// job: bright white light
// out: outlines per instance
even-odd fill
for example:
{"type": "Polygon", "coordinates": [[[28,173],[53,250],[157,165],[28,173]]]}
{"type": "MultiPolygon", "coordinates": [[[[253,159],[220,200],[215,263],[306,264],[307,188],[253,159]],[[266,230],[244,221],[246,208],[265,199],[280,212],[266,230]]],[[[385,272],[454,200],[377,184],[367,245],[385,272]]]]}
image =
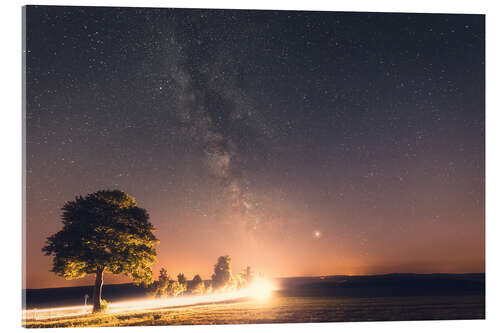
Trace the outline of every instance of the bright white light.
{"type": "Polygon", "coordinates": [[[248,289],[250,296],[250,297],[258,299],[265,299],[269,298],[272,292],[272,291],[276,289],[274,285],[268,280],[261,278],[255,278],[253,282],[251,284],[248,289]]]}
{"type": "MultiPolygon", "coordinates": [[[[118,302],[113,302],[109,304],[106,313],[116,313],[157,310],[167,308],[173,308],[181,306],[207,304],[247,298],[252,298],[262,300],[267,299],[276,288],[275,285],[268,280],[258,277],[246,288],[233,291],[216,293],[197,296],[193,296],[171,297],[158,299],[154,298],[147,298],[118,302]]],[[[30,319],[38,320],[42,319],[68,317],[69,316],[77,316],[92,313],[92,308],[91,304],[86,306],[76,306],[53,308],[23,310],[23,317],[25,320],[30,319]]]]}

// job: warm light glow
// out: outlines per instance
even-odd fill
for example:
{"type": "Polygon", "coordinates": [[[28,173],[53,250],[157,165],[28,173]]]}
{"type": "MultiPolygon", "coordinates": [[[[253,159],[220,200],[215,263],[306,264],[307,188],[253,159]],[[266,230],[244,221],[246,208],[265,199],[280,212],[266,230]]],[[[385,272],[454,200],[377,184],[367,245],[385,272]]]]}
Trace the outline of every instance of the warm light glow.
{"type": "Polygon", "coordinates": [[[274,285],[268,280],[261,278],[256,278],[249,287],[248,289],[251,297],[258,299],[265,299],[269,298],[272,292],[272,291],[276,289],[274,285]]]}
{"type": "MultiPolygon", "coordinates": [[[[145,298],[119,302],[113,302],[109,304],[106,313],[118,313],[157,310],[182,306],[207,304],[247,298],[252,298],[260,300],[264,300],[269,298],[273,290],[276,290],[276,286],[270,281],[259,277],[254,279],[250,286],[246,288],[238,290],[197,296],[191,296],[171,297],[158,299],[154,298],[145,298]]],[[[85,306],[76,306],[52,308],[23,310],[23,315],[24,319],[32,319],[36,320],[52,318],[57,318],[82,315],[91,313],[92,309],[91,305],[85,306]]]]}

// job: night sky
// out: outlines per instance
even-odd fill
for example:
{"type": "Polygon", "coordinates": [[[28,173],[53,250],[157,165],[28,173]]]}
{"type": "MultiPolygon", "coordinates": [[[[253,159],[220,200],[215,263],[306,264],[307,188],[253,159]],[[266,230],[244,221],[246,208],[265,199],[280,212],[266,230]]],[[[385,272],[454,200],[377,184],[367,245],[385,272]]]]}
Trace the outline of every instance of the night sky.
{"type": "MultiPolygon", "coordinates": [[[[67,200],[102,189],[122,189],[136,198],[140,206],[147,209],[160,241],[155,272],[165,266],[172,276],[182,271],[190,278],[197,273],[208,280],[218,255],[231,254],[236,273],[247,265],[270,277],[339,274],[372,274],[396,272],[483,272],[485,263],[484,136],[485,121],[484,104],[484,16],[460,15],[114,8],[28,6],[27,11],[27,110],[26,114],[27,228],[27,288],[92,284],[93,277],[68,282],[50,272],[51,260],[40,252],[47,237],[61,228],[60,209],[67,200]]],[[[130,281],[124,276],[105,276],[105,283],[130,281]]]]}

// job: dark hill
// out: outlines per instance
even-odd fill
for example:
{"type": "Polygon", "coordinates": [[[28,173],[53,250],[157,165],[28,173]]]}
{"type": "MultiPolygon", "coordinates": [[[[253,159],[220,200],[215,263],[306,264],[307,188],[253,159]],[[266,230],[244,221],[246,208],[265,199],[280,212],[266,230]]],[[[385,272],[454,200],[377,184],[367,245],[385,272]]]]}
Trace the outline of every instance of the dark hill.
{"type": "MultiPolygon", "coordinates": [[[[277,292],[284,296],[311,297],[381,297],[426,296],[450,296],[485,295],[485,273],[475,274],[395,274],[364,276],[336,276],[276,278],[281,290],[277,292]]],[[[92,286],[78,287],[39,289],[33,289],[23,290],[23,307],[28,308],[41,308],[57,306],[83,305],[85,294],[92,295],[92,286]]],[[[103,298],[111,302],[134,298],[146,297],[146,289],[130,284],[112,284],[103,286],[103,298]]]]}
{"type": "Polygon", "coordinates": [[[332,276],[313,278],[300,278],[282,279],[282,284],[283,288],[282,293],[289,296],[311,296],[366,297],[419,296],[451,296],[474,295],[485,295],[485,273],[479,273],[477,274],[395,274],[364,276],[332,276]]]}

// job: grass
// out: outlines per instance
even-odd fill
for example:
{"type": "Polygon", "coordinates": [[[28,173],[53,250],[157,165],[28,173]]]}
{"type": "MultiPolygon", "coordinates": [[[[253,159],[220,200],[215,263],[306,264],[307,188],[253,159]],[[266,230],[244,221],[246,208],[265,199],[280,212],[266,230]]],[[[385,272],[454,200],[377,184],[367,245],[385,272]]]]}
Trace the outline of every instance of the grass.
{"type": "Polygon", "coordinates": [[[61,318],[62,319],[29,320],[22,323],[26,328],[66,327],[125,326],[186,325],[235,324],[301,322],[362,321],[397,320],[432,320],[455,319],[484,319],[484,296],[404,297],[380,298],[283,297],[276,295],[266,301],[249,300],[240,302],[191,306],[159,310],[113,314],[100,314],[61,318]]]}
{"type": "Polygon", "coordinates": [[[69,327],[89,327],[112,326],[142,326],[165,325],[185,325],[208,324],[247,323],[252,322],[252,316],[239,313],[244,309],[250,309],[249,302],[242,302],[240,303],[228,303],[183,307],[172,309],[149,311],[131,312],[120,314],[108,314],[104,313],[62,318],[58,319],[30,320],[23,322],[23,326],[30,328],[69,327]]]}

